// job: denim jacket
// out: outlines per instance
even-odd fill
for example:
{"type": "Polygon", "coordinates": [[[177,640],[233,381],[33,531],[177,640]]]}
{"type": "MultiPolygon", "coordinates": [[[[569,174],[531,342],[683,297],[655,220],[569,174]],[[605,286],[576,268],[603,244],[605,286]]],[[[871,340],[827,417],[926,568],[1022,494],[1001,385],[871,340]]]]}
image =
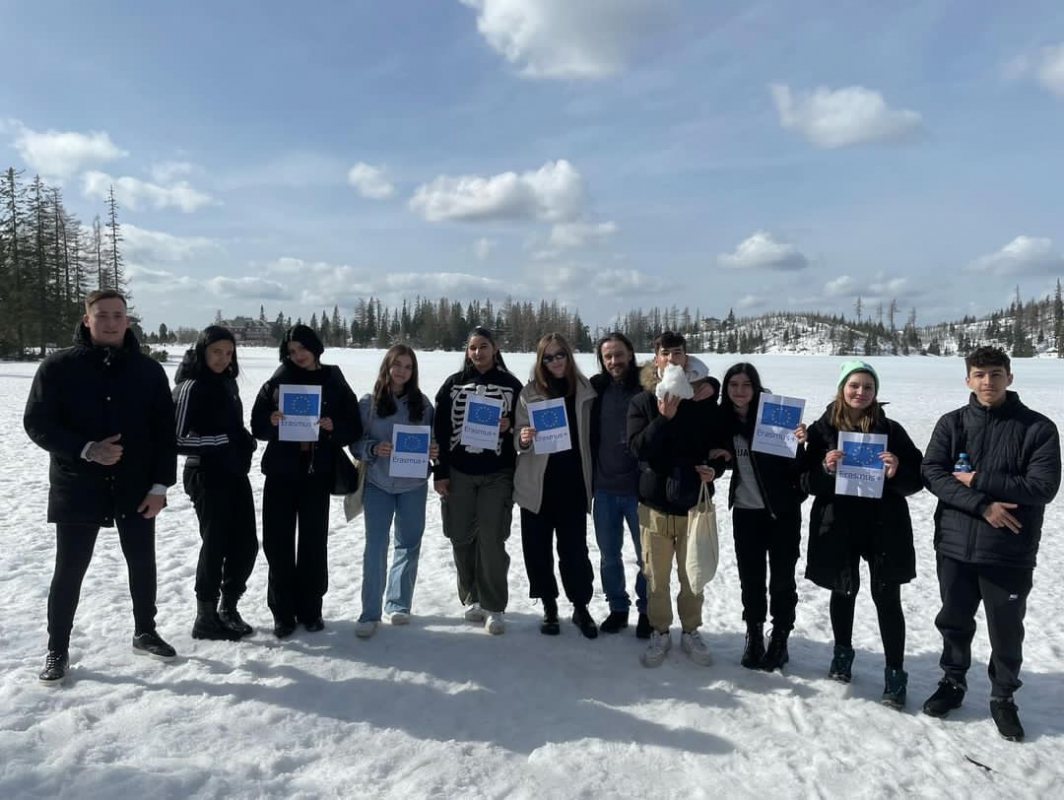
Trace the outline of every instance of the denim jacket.
{"type": "Polygon", "coordinates": [[[376,487],[391,494],[399,494],[419,488],[425,483],[427,479],[393,477],[389,475],[389,459],[385,457],[378,457],[372,454],[372,447],[382,441],[392,442],[393,425],[424,425],[432,427],[434,411],[430,398],[424,397],[424,417],[419,421],[411,423],[409,412],[407,397],[396,398],[397,412],[383,419],[372,409],[373,399],[371,394],[366,394],[360,400],[359,407],[364,433],[361,439],[352,446],[352,453],[369,468],[365,479],[376,487]]]}

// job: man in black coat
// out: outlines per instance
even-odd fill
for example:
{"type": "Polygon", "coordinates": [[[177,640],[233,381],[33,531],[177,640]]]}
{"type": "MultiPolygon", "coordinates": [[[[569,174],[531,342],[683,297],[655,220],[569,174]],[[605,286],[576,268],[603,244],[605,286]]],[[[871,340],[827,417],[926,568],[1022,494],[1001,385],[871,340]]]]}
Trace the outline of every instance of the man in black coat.
{"type": "Polygon", "coordinates": [[[979,603],[983,602],[992,650],[988,672],[992,683],[991,714],[1002,736],[1018,742],[1024,734],[1012,695],[1022,684],[1019,678],[1027,596],[1030,592],[1045,508],[1057,493],[1061,478],[1061,456],[1058,432],[1052,421],[1022,404],[1017,394],[1006,389],[1013,383],[1009,357],[997,347],[979,347],[966,358],[967,384],[972,393],[966,406],[944,415],[936,426],[922,465],[923,482],[939,499],[935,514],[935,542],[942,608],[935,621],[944,641],[940,664],[945,674],[938,688],[923,706],[926,714],[939,717],[960,706],[964,696],[979,603]],[[962,453],[967,454],[970,465],[954,472],[962,453]]]}
{"type": "Polygon", "coordinates": [[[175,652],[156,632],[155,517],[166,504],[166,489],[176,481],[176,444],[173,425],[174,411],[168,380],[162,366],[140,352],[139,345],[129,328],[125,298],[115,290],[96,290],[85,298],[86,313],[76,332],[73,347],[56,352],[42,362],[34,379],[24,412],[24,426],[32,441],[50,453],[48,521],[56,524],[57,547],[55,568],[48,598],[49,650],[40,683],[54,686],[63,682],[69,666],[68,647],[82,581],[90,561],[100,526],[116,526],[127,565],[135,622],[133,652],[163,660],[173,660],[175,652]]]}

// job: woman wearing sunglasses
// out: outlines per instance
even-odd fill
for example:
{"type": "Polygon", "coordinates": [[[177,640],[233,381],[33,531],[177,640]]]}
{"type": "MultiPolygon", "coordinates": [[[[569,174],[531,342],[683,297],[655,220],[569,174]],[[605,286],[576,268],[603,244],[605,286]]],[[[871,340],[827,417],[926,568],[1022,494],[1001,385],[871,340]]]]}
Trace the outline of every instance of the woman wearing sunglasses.
{"type": "Polygon", "coordinates": [[[591,410],[597,393],[577,367],[568,344],[560,334],[552,333],[540,339],[530,381],[522,388],[516,409],[515,436],[518,455],[513,498],[520,507],[523,552],[530,586],[530,597],[543,600],[544,614],[540,629],[546,635],[560,634],[557,603],[558,587],[554,572],[552,548],[556,534],[559,565],[563,588],[573,607],[572,621],[586,638],[597,638],[598,629],[587,608],[592,597],[594,577],[587,546],[587,516],[591,494],[592,466],[590,439],[591,410]],[[544,437],[549,429],[555,437],[563,421],[568,430],[569,447],[555,452],[536,452],[537,436],[544,437]],[[530,411],[530,404],[564,397],[564,421],[557,406],[530,411]]]}

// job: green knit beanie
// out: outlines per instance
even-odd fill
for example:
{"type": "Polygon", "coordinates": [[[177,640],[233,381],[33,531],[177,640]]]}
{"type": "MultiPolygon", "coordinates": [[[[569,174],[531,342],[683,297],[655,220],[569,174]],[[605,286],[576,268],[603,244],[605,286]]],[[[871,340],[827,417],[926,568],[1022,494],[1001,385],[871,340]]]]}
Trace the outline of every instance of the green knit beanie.
{"type": "Polygon", "coordinates": [[[880,383],[878,375],[873,367],[865,361],[856,359],[844,362],[841,367],[837,384],[837,387],[841,387],[852,373],[857,372],[865,372],[870,374],[873,378],[877,395],[878,395],[880,387],[880,383]]]}

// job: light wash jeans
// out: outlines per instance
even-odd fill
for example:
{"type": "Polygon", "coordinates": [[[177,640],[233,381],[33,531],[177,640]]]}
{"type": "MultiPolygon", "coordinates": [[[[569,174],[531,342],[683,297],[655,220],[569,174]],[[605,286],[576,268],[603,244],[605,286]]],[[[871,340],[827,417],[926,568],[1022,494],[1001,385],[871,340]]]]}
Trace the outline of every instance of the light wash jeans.
{"type": "Polygon", "coordinates": [[[385,610],[389,613],[400,611],[409,613],[416,579],[422,537],[425,525],[427,490],[427,483],[416,489],[397,494],[391,494],[367,482],[364,489],[363,504],[366,535],[364,553],[361,598],[363,609],[358,621],[381,621],[382,602],[385,592],[385,576],[387,571],[387,599],[385,610]],[[393,515],[395,519],[394,553],[391,571],[387,570],[388,544],[393,515]]]}
{"type": "Polygon", "coordinates": [[[647,587],[644,574],[638,515],[638,495],[620,495],[595,490],[593,500],[593,519],[596,537],[600,553],[600,573],[603,589],[611,611],[627,612],[632,603],[626,589],[624,560],[622,552],[626,522],[635,551],[639,569],[635,584],[638,613],[646,613],[647,587]]]}

